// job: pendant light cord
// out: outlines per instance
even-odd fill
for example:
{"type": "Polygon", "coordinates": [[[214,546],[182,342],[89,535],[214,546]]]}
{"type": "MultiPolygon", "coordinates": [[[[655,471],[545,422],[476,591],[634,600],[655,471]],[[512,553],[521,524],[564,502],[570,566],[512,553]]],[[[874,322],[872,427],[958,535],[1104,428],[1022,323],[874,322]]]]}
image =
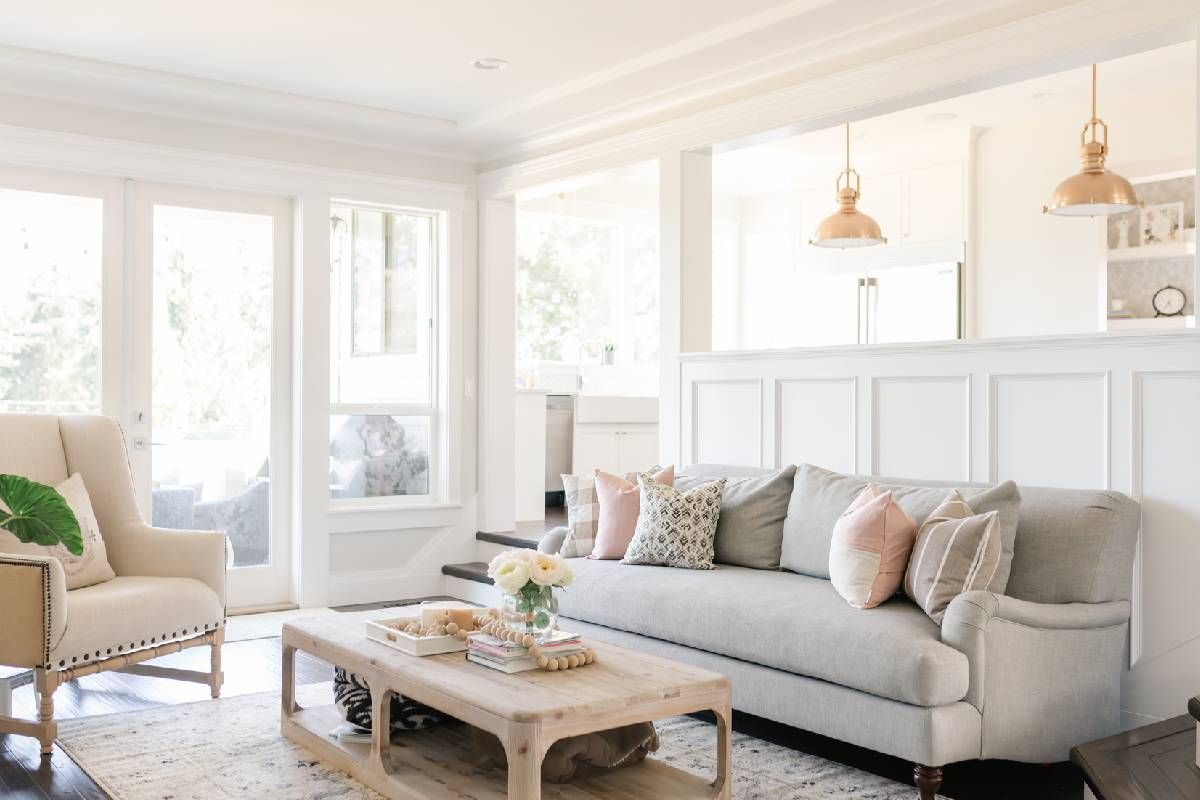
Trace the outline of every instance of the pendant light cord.
{"type": "Polygon", "coordinates": [[[847,175],[850,171],[850,137],[849,122],[845,122],[845,143],[846,165],[846,169],[847,175]]]}
{"type": "Polygon", "coordinates": [[[1097,65],[1093,62],[1092,69],[1092,111],[1091,116],[1094,121],[1097,117],[1097,65]]]}

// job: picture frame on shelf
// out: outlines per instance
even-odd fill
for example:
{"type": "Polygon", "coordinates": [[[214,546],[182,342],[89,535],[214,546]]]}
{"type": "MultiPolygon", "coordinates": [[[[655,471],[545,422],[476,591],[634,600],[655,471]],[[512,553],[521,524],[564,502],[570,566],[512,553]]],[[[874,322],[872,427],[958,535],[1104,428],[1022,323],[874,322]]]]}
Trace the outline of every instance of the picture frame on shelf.
{"type": "Polygon", "coordinates": [[[1140,211],[1140,224],[1141,242],[1143,246],[1150,245],[1182,242],[1184,225],[1184,203],[1180,201],[1143,206],[1140,211]]]}

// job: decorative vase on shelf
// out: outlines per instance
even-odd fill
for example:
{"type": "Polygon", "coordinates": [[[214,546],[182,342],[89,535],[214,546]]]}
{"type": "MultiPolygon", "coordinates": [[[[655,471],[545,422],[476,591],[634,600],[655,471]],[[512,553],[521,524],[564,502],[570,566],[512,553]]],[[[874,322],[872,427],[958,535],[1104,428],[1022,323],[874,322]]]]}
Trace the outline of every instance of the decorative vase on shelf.
{"type": "Polygon", "coordinates": [[[541,637],[554,629],[558,618],[558,603],[552,587],[537,587],[537,590],[515,596],[505,594],[502,618],[506,624],[518,630],[523,630],[537,637],[541,637]]]}
{"type": "Polygon", "coordinates": [[[526,632],[540,638],[554,629],[558,616],[558,603],[554,593],[555,588],[565,588],[573,582],[574,576],[572,568],[559,554],[551,555],[526,549],[506,551],[495,557],[488,566],[488,575],[503,595],[502,622],[517,630],[526,632]]]}

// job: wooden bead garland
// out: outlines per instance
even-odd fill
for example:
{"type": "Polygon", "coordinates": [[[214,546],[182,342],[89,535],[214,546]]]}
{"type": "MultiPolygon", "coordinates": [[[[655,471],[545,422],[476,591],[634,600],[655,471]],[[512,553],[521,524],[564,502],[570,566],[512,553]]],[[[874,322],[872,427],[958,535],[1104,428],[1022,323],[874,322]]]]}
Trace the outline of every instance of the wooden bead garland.
{"type": "Polygon", "coordinates": [[[402,628],[398,625],[392,626],[412,636],[420,637],[453,636],[461,641],[466,641],[469,634],[475,630],[479,630],[481,626],[480,620],[485,618],[474,617],[474,628],[469,630],[458,625],[450,620],[448,616],[444,615],[435,619],[435,624],[427,627],[418,622],[412,622],[402,628]]]}
{"type": "Polygon", "coordinates": [[[540,668],[550,671],[567,670],[595,663],[597,659],[596,651],[589,649],[567,656],[550,657],[544,653],[533,635],[513,628],[502,622],[496,609],[491,609],[488,616],[477,617],[476,622],[482,632],[500,639],[525,647],[540,668]]]}

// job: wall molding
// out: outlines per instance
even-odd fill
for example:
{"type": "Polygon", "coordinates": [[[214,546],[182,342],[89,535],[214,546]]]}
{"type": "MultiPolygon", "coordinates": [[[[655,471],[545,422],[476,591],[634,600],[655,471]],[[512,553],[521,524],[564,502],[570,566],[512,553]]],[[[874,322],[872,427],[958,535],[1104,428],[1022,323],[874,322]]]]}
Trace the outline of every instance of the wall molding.
{"type": "Polygon", "coordinates": [[[858,473],[858,380],[856,376],[832,376],[828,377],[786,377],[775,379],[773,395],[774,401],[774,465],[782,468],[782,438],[783,416],[782,399],[785,386],[792,384],[845,385],[848,389],[848,400],[850,425],[847,433],[848,437],[850,473],[858,473]]]}
{"type": "Polygon", "coordinates": [[[1113,431],[1112,408],[1112,377],[1111,370],[1085,372],[1030,372],[987,374],[987,482],[993,484],[1000,482],[998,461],[999,425],[998,390],[1001,382],[1072,381],[1080,382],[1100,380],[1102,388],[1102,417],[1103,423],[1102,446],[1102,460],[1103,488],[1112,489],[1112,435],[1113,431]]]}
{"type": "Polygon", "coordinates": [[[695,411],[699,404],[699,391],[702,386],[719,385],[738,385],[751,386],[755,389],[757,417],[755,423],[757,434],[756,440],[757,460],[756,466],[760,467],[764,466],[763,449],[764,425],[765,419],[764,404],[765,396],[763,379],[718,378],[693,381],[691,387],[691,430],[689,439],[690,455],[689,463],[699,463],[699,437],[698,416],[695,411]]]}
{"type": "Polygon", "coordinates": [[[918,383],[935,383],[960,384],[964,393],[964,417],[966,428],[964,432],[962,474],[957,480],[970,483],[973,458],[972,408],[972,377],[970,373],[953,375],[898,375],[876,376],[871,378],[871,407],[870,411],[871,431],[870,451],[871,473],[875,475],[881,475],[880,460],[880,419],[879,415],[880,401],[879,387],[885,384],[918,383]]]}

